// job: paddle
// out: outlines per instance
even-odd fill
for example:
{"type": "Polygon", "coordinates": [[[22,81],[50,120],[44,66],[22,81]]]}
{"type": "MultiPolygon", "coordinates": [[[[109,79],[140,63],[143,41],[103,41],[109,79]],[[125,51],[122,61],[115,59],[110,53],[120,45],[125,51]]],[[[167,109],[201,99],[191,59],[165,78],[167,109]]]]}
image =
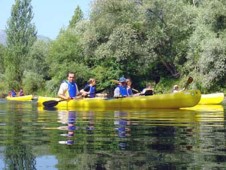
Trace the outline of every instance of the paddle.
{"type": "Polygon", "coordinates": [[[186,90],[189,84],[193,82],[193,78],[191,77],[189,77],[184,87],[184,90],[186,90]]]}
{"type": "Polygon", "coordinates": [[[47,108],[51,108],[56,106],[59,102],[66,101],[65,99],[61,100],[57,100],[59,101],[55,100],[51,100],[43,102],[43,106],[47,108]]]}

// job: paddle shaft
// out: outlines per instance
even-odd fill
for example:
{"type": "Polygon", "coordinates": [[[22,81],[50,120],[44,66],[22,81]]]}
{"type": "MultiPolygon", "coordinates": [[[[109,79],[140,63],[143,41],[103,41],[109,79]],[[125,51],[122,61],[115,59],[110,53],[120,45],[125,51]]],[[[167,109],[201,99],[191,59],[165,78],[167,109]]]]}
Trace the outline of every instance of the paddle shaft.
{"type": "Polygon", "coordinates": [[[184,89],[187,89],[188,85],[193,82],[193,78],[191,77],[189,77],[184,87],[184,89]]]}

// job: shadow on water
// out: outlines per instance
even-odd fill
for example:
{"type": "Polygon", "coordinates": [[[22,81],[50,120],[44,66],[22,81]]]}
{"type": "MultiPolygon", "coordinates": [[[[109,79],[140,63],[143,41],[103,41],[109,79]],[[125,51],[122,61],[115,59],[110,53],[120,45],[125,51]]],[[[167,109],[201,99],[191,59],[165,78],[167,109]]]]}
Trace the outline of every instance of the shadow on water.
{"type": "Polygon", "coordinates": [[[23,169],[62,169],[221,169],[226,167],[225,140],[225,111],[223,106],[217,106],[179,110],[83,110],[47,110],[43,108],[37,108],[34,103],[24,103],[0,101],[0,127],[1,147],[0,168],[23,169]]]}

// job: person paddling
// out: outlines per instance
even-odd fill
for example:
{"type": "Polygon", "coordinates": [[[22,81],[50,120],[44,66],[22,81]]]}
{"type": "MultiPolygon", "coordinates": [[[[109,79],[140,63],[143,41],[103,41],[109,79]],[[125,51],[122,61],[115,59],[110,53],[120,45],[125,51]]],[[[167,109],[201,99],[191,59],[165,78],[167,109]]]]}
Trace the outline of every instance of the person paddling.
{"type": "Polygon", "coordinates": [[[146,85],[146,89],[145,87],[140,94],[141,95],[146,95],[144,96],[153,95],[154,94],[154,90],[151,83],[149,83],[146,85]]]}
{"type": "Polygon", "coordinates": [[[24,93],[22,88],[21,88],[18,94],[20,96],[24,96],[24,93]]]}
{"type": "Polygon", "coordinates": [[[119,97],[127,97],[128,96],[127,85],[126,79],[123,77],[122,76],[119,80],[119,85],[115,88],[114,93],[114,97],[118,98],[119,97]]]}
{"type": "Polygon", "coordinates": [[[181,90],[179,90],[179,86],[178,85],[174,85],[173,88],[172,93],[175,93],[180,92],[184,90],[186,89],[184,88],[181,90]]]}
{"type": "Polygon", "coordinates": [[[127,78],[126,80],[127,86],[127,90],[128,96],[133,96],[132,87],[132,83],[131,79],[127,78]]]}
{"type": "Polygon", "coordinates": [[[96,95],[96,80],[94,78],[90,78],[87,85],[83,88],[85,89],[80,90],[80,92],[84,98],[85,97],[94,98],[96,95]]]}
{"type": "Polygon", "coordinates": [[[13,88],[9,93],[10,97],[16,97],[17,95],[15,90],[13,88]]]}
{"type": "Polygon", "coordinates": [[[77,84],[75,82],[75,73],[71,72],[68,72],[67,76],[67,80],[63,81],[60,86],[58,93],[58,97],[59,97],[66,100],[73,99],[80,94],[78,88],[77,84]]]}

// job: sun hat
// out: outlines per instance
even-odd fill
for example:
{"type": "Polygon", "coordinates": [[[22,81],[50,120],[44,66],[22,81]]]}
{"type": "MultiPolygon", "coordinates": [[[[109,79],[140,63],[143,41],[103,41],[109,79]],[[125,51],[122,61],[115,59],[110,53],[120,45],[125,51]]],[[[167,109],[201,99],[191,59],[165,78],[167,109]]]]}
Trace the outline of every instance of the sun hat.
{"type": "Polygon", "coordinates": [[[126,82],[126,78],[125,77],[121,77],[119,80],[119,82],[126,82]]]}

